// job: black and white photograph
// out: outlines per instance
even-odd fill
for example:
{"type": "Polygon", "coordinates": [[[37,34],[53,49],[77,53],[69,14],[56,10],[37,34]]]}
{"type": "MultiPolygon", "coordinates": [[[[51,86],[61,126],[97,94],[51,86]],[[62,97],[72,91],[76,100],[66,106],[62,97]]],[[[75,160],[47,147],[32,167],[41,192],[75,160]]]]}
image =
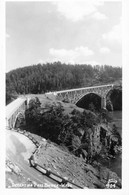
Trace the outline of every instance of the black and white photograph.
{"type": "Polygon", "coordinates": [[[5,171],[5,189],[79,189],[92,190],[99,189],[108,190],[110,194],[114,193],[114,189],[120,191],[123,189],[123,125],[123,95],[122,82],[123,84],[122,27],[123,16],[122,9],[122,1],[94,0],[72,1],[5,1],[5,34],[6,38],[5,51],[5,112],[6,126],[5,171]]]}

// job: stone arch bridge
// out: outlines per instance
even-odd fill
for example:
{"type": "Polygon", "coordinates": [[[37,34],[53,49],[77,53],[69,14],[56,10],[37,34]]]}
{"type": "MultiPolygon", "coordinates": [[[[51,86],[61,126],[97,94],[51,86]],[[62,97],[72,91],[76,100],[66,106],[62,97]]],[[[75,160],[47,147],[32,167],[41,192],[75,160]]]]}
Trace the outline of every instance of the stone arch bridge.
{"type": "Polygon", "coordinates": [[[77,102],[83,98],[85,96],[92,93],[97,95],[101,97],[101,108],[107,109],[106,108],[106,97],[109,91],[112,90],[114,85],[112,84],[108,84],[110,85],[105,85],[89,87],[83,88],[73,89],[61,91],[54,92],[54,94],[58,100],[63,101],[69,102],[72,103],[77,104],[77,102]]]}
{"type": "MultiPolygon", "coordinates": [[[[65,100],[69,100],[70,102],[75,104],[82,98],[86,95],[92,93],[96,94],[101,97],[101,106],[102,108],[106,108],[106,97],[108,93],[112,88],[113,90],[113,85],[109,84],[111,85],[106,85],[90,87],[85,88],[73,89],[61,91],[53,92],[57,99],[61,101],[65,100]]],[[[24,97],[18,98],[6,106],[6,127],[10,129],[15,127],[17,120],[20,120],[21,118],[25,118],[25,111],[27,108],[29,104],[29,102],[31,98],[24,97]]],[[[48,92],[47,94],[49,94],[48,92]]]]}

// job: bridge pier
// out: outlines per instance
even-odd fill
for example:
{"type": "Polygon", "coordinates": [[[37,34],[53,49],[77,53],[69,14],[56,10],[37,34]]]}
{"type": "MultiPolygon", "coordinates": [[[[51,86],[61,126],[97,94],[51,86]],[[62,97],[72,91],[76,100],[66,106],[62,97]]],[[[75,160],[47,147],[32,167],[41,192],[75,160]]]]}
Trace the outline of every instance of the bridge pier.
{"type": "Polygon", "coordinates": [[[102,97],[101,100],[101,108],[106,109],[106,97],[102,97]]]}

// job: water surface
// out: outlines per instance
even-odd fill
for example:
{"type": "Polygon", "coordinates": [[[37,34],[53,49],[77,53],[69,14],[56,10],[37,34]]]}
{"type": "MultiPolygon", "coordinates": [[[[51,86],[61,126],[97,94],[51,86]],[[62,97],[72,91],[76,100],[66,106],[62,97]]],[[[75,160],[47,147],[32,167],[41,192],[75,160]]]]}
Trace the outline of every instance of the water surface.
{"type": "MultiPolygon", "coordinates": [[[[117,174],[121,179],[122,172],[121,174],[122,170],[122,155],[120,154],[118,155],[117,155],[115,159],[110,159],[107,163],[106,161],[106,166],[112,170],[112,171],[117,173],[117,174]]],[[[113,123],[117,126],[118,130],[118,131],[120,134],[122,138],[122,111],[112,111],[114,112],[110,112],[110,115],[113,121],[112,120],[112,125],[113,123]]]]}

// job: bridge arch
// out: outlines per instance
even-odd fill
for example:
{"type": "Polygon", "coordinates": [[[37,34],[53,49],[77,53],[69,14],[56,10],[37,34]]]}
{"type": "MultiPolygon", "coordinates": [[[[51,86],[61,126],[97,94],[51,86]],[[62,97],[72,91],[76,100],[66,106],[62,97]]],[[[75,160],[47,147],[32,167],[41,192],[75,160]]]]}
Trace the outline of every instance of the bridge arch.
{"type": "Polygon", "coordinates": [[[62,91],[57,91],[56,93],[56,97],[58,100],[70,103],[77,104],[77,102],[83,98],[85,96],[91,93],[93,93],[101,97],[101,108],[107,109],[106,108],[106,96],[109,91],[113,88],[113,84],[109,84],[107,85],[96,86],[90,87],[82,88],[66,90],[62,91]]]}
{"type": "Polygon", "coordinates": [[[15,118],[13,126],[13,128],[17,128],[24,124],[25,122],[25,116],[24,112],[18,112],[18,113],[15,118]]]}
{"type": "Polygon", "coordinates": [[[76,103],[77,106],[82,108],[89,109],[97,109],[97,110],[101,109],[102,105],[103,98],[99,93],[95,93],[89,92],[89,93],[82,95],[78,101],[76,103]]]}

